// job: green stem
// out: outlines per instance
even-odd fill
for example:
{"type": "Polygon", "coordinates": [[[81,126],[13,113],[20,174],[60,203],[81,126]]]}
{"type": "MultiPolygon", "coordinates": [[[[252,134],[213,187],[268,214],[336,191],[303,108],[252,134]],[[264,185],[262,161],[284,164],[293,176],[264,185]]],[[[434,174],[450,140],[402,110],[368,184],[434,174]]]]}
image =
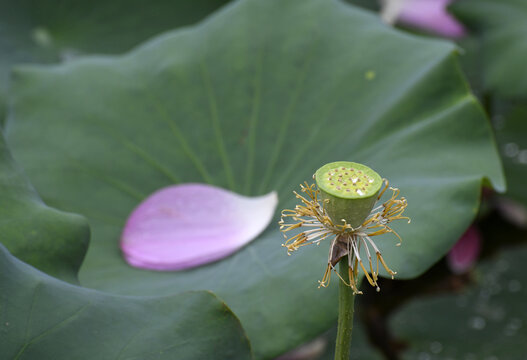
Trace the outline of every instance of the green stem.
{"type": "MultiPolygon", "coordinates": [[[[335,360],[349,360],[350,356],[350,346],[352,334],[354,307],[354,299],[355,297],[352,289],[341,281],[339,281],[339,302],[338,325],[335,352],[335,360]]],[[[348,257],[346,256],[339,261],[339,273],[342,278],[349,281],[348,278],[348,257]]]]}

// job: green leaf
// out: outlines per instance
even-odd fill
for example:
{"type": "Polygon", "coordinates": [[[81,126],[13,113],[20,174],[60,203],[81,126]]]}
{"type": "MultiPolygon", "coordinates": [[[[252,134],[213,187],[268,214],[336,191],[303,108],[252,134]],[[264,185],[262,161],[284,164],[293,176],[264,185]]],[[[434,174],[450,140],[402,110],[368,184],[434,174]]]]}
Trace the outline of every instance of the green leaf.
{"type": "Polygon", "coordinates": [[[85,52],[114,54],[123,52],[152,36],[164,31],[196,22],[226,2],[225,0],[204,0],[182,1],[157,0],[149,1],[148,6],[142,0],[114,1],[96,1],[76,0],[69,1],[49,0],[45,2],[34,0],[24,0],[18,1],[0,0],[0,118],[3,118],[8,78],[11,67],[15,64],[23,62],[54,62],[71,58],[85,52]]]}
{"type": "Polygon", "coordinates": [[[527,44],[525,40],[527,33],[527,3],[523,0],[463,0],[452,4],[452,11],[460,20],[478,33],[481,37],[481,59],[483,70],[483,77],[485,88],[491,91],[495,91],[502,96],[509,97],[523,98],[527,97],[527,69],[525,65],[525,58],[527,54],[527,44]]]}
{"type": "Polygon", "coordinates": [[[49,205],[88,216],[93,229],[92,243],[80,274],[82,285],[122,294],[167,294],[192,289],[210,289],[223,298],[238,316],[252,341],[257,358],[271,358],[317,335],[332,325],[336,318],[336,286],[317,290],[317,283],[325,269],[329,243],[308,247],[288,258],[277,226],[272,226],[250,245],[223,261],[183,272],[161,273],[133,269],[123,261],[118,246],[121,229],[129,213],[147,195],[164,186],[180,182],[207,182],[253,196],[277,189],[282,207],[292,208],[296,202],[292,192],[326,162],[342,160],[364,163],[399,187],[408,200],[412,224],[394,225],[404,239],[402,247],[396,247],[396,238],[388,236],[377,240],[388,263],[404,278],[417,276],[446,253],[472,220],[478,208],[481,183],[491,181],[499,191],[505,187],[489,124],[461,75],[452,43],[415,38],[385,26],[375,16],[337,1],[310,0],[282,1],[244,1],[234,3],[196,27],[166,34],[121,57],[89,57],[55,67],[24,67],[15,73],[12,120],[8,128],[10,145],[49,205]]]}
{"type": "Polygon", "coordinates": [[[2,136],[0,135],[0,206],[0,216],[2,220],[0,224],[0,240],[15,256],[49,274],[70,282],[78,283],[77,274],[88,248],[90,234],[86,219],[80,216],[59,211],[45,205],[39,197],[20,169],[13,161],[2,136]]]}
{"type": "Polygon", "coordinates": [[[46,275],[11,256],[5,248],[0,245],[0,347],[4,358],[21,360],[30,359],[77,360],[136,359],[146,360],[153,359],[250,359],[251,355],[248,341],[238,320],[225,304],[212,294],[204,291],[189,292],[167,297],[128,297],[111,295],[67,284],[46,275]]]}
{"type": "Polygon", "coordinates": [[[527,314],[525,310],[525,299],[527,295],[527,277],[524,270],[527,250],[525,246],[501,254],[492,260],[482,264],[476,269],[478,276],[477,285],[455,295],[445,295],[413,301],[396,314],[391,323],[392,332],[397,336],[409,342],[409,349],[405,354],[404,359],[417,359],[423,353],[422,357],[430,360],[449,359],[521,359],[525,357],[525,339],[527,335],[527,314]]]}

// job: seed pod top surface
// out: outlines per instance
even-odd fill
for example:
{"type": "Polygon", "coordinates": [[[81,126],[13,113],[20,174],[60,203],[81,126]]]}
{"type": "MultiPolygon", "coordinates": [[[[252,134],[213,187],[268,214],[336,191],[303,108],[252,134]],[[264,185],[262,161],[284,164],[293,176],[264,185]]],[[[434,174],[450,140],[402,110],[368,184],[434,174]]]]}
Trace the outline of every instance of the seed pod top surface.
{"type": "Polygon", "coordinates": [[[376,196],[382,185],[382,178],[374,171],[368,167],[358,163],[343,161],[339,161],[326,164],[317,170],[315,176],[316,182],[319,189],[333,196],[344,199],[358,199],[376,196]]]}

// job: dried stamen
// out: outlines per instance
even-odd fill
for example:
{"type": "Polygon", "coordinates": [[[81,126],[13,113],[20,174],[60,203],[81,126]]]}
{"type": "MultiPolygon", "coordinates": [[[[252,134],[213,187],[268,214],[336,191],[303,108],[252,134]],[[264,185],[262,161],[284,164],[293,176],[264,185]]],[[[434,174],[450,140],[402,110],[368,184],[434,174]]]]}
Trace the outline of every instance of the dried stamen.
{"type": "MultiPolygon", "coordinates": [[[[389,225],[392,221],[404,219],[410,222],[409,218],[403,215],[408,203],[404,197],[398,198],[400,189],[389,187],[388,181],[383,179],[384,185],[376,199],[379,200],[388,188],[393,191],[391,197],[386,201],[372,210],[370,214],[359,227],[353,228],[344,220],[339,224],[335,224],[328,215],[325,209],[324,202],[319,200],[319,191],[314,184],[310,185],[306,183],[300,185],[303,196],[294,191],[295,195],[301,202],[294,210],[283,210],[280,222],[280,228],[287,240],[283,245],[289,254],[303,246],[311,244],[318,244],[328,237],[332,238],[328,259],[328,264],[322,278],[319,282],[319,287],[325,287],[329,286],[332,270],[336,273],[339,278],[357,294],[361,293],[358,288],[358,272],[360,267],[364,273],[369,284],[379,290],[378,282],[379,268],[379,262],[387,273],[393,278],[396,272],[390,269],[381,254],[372,237],[389,233],[394,234],[399,240],[399,246],[402,238],[389,225]],[[343,279],[335,268],[340,259],[348,255],[348,279],[343,279]],[[363,261],[360,252],[362,246],[366,254],[367,267],[363,261]],[[300,231],[292,236],[288,238],[288,231],[300,231]]],[[[356,169],[343,167],[335,169],[326,175],[331,176],[340,171],[355,173],[356,169]]],[[[358,177],[351,177],[350,179],[353,185],[360,182],[358,177]]],[[[373,182],[368,177],[364,176],[367,183],[373,182]]],[[[357,192],[363,191],[364,187],[355,189],[357,192]]],[[[344,191],[351,191],[347,187],[344,191]]],[[[347,182],[341,185],[346,186],[347,182]]]]}

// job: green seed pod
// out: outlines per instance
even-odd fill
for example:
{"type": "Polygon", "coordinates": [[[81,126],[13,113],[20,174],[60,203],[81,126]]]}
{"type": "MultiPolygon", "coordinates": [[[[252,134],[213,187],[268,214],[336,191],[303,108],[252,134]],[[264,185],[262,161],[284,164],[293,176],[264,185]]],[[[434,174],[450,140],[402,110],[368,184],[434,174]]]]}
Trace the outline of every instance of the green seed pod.
{"type": "Polygon", "coordinates": [[[342,161],[325,164],[315,172],[315,179],[317,186],[320,191],[320,195],[327,213],[335,225],[343,225],[343,219],[354,228],[359,227],[371,212],[383,183],[382,179],[375,171],[364,165],[352,162],[342,161]]]}

